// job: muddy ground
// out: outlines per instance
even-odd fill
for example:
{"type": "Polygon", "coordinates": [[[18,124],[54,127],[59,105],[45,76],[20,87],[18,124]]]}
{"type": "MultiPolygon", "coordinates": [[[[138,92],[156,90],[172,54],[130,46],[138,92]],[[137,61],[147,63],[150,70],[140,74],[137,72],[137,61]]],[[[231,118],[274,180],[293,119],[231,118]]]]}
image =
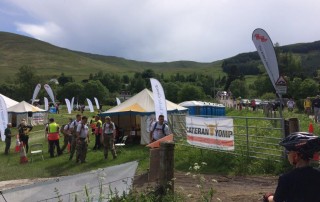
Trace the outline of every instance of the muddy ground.
{"type": "MultiPolygon", "coordinates": [[[[269,192],[274,192],[277,182],[278,177],[274,176],[237,176],[209,175],[202,175],[206,179],[205,183],[201,183],[198,177],[194,177],[183,172],[175,172],[175,180],[174,184],[175,190],[181,193],[185,196],[190,196],[187,200],[191,202],[195,201],[199,201],[199,197],[205,194],[201,194],[200,190],[196,185],[202,185],[207,190],[202,193],[208,193],[209,188],[211,187],[215,190],[213,201],[234,202],[253,202],[262,201],[262,197],[264,193],[269,192]]],[[[148,180],[147,174],[135,178],[134,185],[135,188],[143,190],[148,186],[154,186],[156,183],[149,183],[148,180]]]]}
{"type": "MultiPolygon", "coordinates": [[[[211,175],[202,175],[207,180],[203,183],[199,180],[198,176],[194,178],[191,174],[187,176],[187,173],[183,172],[175,172],[175,176],[174,185],[176,191],[186,196],[188,201],[192,202],[195,201],[199,201],[199,197],[205,194],[201,194],[200,190],[196,185],[200,185],[204,187],[204,193],[208,193],[209,188],[212,187],[215,192],[214,194],[213,201],[232,202],[253,202],[262,201],[262,195],[267,192],[274,192],[277,182],[278,177],[274,176],[235,176],[211,175]],[[191,197],[187,197],[189,195],[191,197]]],[[[0,190],[10,189],[19,186],[26,185],[41,181],[47,179],[24,179],[18,180],[4,181],[0,182],[0,190]]],[[[134,188],[138,190],[145,191],[148,187],[152,186],[156,186],[156,182],[148,182],[148,174],[141,174],[143,175],[136,176],[134,180],[134,188]]]]}

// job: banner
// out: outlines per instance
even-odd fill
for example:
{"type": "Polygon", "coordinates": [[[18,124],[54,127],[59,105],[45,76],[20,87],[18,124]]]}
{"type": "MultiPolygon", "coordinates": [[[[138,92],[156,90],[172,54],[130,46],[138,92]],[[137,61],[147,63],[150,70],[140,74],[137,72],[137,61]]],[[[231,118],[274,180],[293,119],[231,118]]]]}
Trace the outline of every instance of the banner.
{"type": "Polygon", "coordinates": [[[229,118],[214,118],[194,117],[186,116],[187,136],[187,142],[192,145],[200,147],[213,149],[234,151],[234,138],[233,123],[233,119],[229,118]]]}
{"type": "Polygon", "coordinates": [[[49,108],[48,100],[45,96],[44,99],[44,108],[47,112],[49,108]]]}
{"type": "Polygon", "coordinates": [[[74,97],[72,97],[71,104],[71,110],[75,109],[74,108],[74,97]]]}
{"type": "Polygon", "coordinates": [[[5,137],[4,133],[6,128],[7,128],[8,120],[8,116],[6,104],[2,96],[0,96],[0,124],[1,140],[4,141],[5,141],[5,137]]]}
{"type": "Polygon", "coordinates": [[[166,122],[167,120],[167,109],[165,96],[164,91],[160,82],[157,80],[153,78],[150,78],[151,86],[152,86],[153,96],[155,106],[155,110],[156,116],[158,119],[159,115],[164,115],[164,118],[166,122]]]}
{"type": "Polygon", "coordinates": [[[94,96],[95,103],[98,110],[100,109],[100,106],[97,98],[95,97],[94,96]]]}
{"type": "Polygon", "coordinates": [[[32,103],[31,103],[33,106],[34,101],[36,98],[41,88],[41,84],[37,84],[34,90],[33,96],[32,99],[32,103]]]}
{"type": "Polygon", "coordinates": [[[267,33],[262,29],[258,28],[253,31],[252,38],[253,42],[262,61],[265,68],[274,87],[276,90],[276,86],[275,84],[279,77],[279,72],[277,60],[275,52],[272,41],[271,40],[267,33]]]}
{"type": "Polygon", "coordinates": [[[117,106],[118,105],[122,104],[121,103],[120,99],[116,97],[117,106]]]}
{"type": "Polygon", "coordinates": [[[51,88],[48,84],[45,84],[44,87],[49,96],[54,104],[55,106],[55,101],[53,92],[51,88]]]}
{"type": "Polygon", "coordinates": [[[71,114],[71,106],[70,101],[66,98],[65,97],[65,101],[67,108],[68,114],[71,114]]]}
{"type": "Polygon", "coordinates": [[[93,104],[92,103],[90,99],[86,98],[90,111],[90,112],[94,112],[93,104]]]}

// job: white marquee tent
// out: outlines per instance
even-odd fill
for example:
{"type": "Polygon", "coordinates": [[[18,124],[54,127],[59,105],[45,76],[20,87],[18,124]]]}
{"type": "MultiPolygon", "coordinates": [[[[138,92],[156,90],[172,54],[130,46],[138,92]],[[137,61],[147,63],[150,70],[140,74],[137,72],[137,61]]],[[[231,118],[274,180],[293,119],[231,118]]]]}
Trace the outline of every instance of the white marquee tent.
{"type": "MultiPolygon", "coordinates": [[[[129,135],[133,128],[141,138],[140,143],[144,145],[149,143],[149,139],[150,125],[155,119],[155,107],[154,103],[153,94],[150,90],[144,89],[136,95],[125,101],[119,105],[112,108],[100,114],[101,117],[110,116],[113,122],[122,130],[125,135],[129,135]]],[[[170,101],[166,100],[167,109],[168,115],[168,119],[170,122],[170,115],[177,113],[186,115],[188,109],[184,107],[178,105],[170,101]]]]}
{"type": "Polygon", "coordinates": [[[12,123],[13,127],[17,125],[21,122],[22,118],[26,120],[28,124],[33,125],[43,125],[47,123],[48,115],[48,111],[41,109],[30,104],[24,101],[21,102],[7,109],[8,113],[8,121],[12,123]]]}
{"type": "Polygon", "coordinates": [[[2,94],[0,94],[0,95],[4,100],[6,104],[7,108],[8,108],[17,104],[18,104],[18,102],[2,94]]]}

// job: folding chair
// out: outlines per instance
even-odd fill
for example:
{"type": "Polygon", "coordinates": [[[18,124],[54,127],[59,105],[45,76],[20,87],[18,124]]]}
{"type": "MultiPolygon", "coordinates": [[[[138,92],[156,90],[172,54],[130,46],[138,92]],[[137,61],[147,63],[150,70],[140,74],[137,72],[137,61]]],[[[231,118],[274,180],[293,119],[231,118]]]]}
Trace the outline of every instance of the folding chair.
{"type": "Polygon", "coordinates": [[[121,152],[123,147],[126,146],[126,141],[128,137],[128,135],[125,136],[124,135],[120,143],[116,143],[115,146],[118,151],[118,147],[119,148],[119,152],[121,152]]]}
{"type": "Polygon", "coordinates": [[[44,160],[43,151],[43,144],[41,143],[36,143],[31,145],[30,146],[30,154],[31,162],[33,162],[33,160],[34,156],[39,155],[41,155],[42,159],[43,160],[44,160]]]}

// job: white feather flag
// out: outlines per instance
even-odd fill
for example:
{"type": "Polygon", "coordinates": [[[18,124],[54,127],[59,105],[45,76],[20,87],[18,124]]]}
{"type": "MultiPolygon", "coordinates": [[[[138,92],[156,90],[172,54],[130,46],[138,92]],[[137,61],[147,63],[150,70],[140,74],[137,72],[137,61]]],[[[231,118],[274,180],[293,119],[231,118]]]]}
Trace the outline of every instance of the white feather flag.
{"type": "Polygon", "coordinates": [[[100,109],[100,107],[98,99],[95,97],[94,96],[95,103],[98,110],[100,109]]]}
{"type": "Polygon", "coordinates": [[[48,84],[45,84],[44,87],[49,96],[54,104],[55,104],[55,101],[53,92],[51,88],[48,84]]]}
{"type": "Polygon", "coordinates": [[[117,105],[120,105],[121,103],[120,99],[117,97],[116,98],[117,105]]]}
{"type": "Polygon", "coordinates": [[[158,119],[159,115],[164,115],[164,118],[166,122],[167,120],[167,109],[165,96],[163,88],[161,84],[157,79],[151,78],[150,77],[151,87],[152,85],[153,96],[155,107],[156,116],[158,119]]]}
{"type": "Polygon", "coordinates": [[[4,141],[5,141],[5,137],[4,132],[7,127],[8,121],[8,116],[6,104],[2,96],[0,96],[0,124],[1,140],[4,141]]]}
{"type": "Polygon", "coordinates": [[[90,111],[90,112],[94,112],[93,104],[92,103],[90,99],[86,98],[90,111]]]}
{"type": "Polygon", "coordinates": [[[252,34],[252,38],[253,42],[262,61],[271,81],[275,89],[276,89],[276,85],[275,84],[279,77],[279,72],[277,60],[274,48],[271,39],[266,32],[262,29],[259,28],[254,30],[252,34]]]}
{"type": "Polygon", "coordinates": [[[67,107],[68,113],[69,114],[71,114],[71,105],[69,99],[65,98],[65,102],[67,107]]]}
{"type": "Polygon", "coordinates": [[[74,97],[72,97],[71,104],[71,110],[73,110],[74,104],[74,97]]]}
{"type": "Polygon", "coordinates": [[[33,104],[35,99],[36,99],[37,96],[41,88],[41,84],[37,84],[34,90],[34,91],[32,99],[32,103],[30,104],[33,104]]]}
{"type": "Polygon", "coordinates": [[[44,99],[44,107],[47,112],[49,109],[49,105],[48,100],[45,96],[44,99]]]}

